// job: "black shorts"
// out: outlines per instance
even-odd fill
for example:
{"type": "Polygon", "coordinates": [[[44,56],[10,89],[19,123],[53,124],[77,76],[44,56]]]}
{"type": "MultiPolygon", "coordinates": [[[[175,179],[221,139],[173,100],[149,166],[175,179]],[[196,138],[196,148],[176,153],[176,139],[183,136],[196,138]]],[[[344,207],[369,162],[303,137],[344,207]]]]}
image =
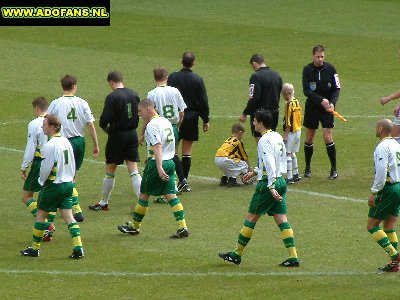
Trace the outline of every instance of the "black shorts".
{"type": "Polygon", "coordinates": [[[179,140],[196,141],[198,141],[199,137],[199,131],[198,127],[199,119],[199,113],[196,111],[185,111],[184,113],[184,117],[179,129],[179,140]]]}
{"type": "Polygon", "coordinates": [[[306,100],[305,108],[303,124],[304,127],[311,129],[318,129],[319,125],[320,122],[322,127],[323,128],[334,128],[334,118],[333,114],[328,112],[321,107],[322,108],[313,106],[315,105],[310,105],[306,100]]]}
{"type": "MultiPolygon", "coordinates": [[[[271,113],[273,119],[271,125],[271,130],[275,132],[278,124],[279,114],[279,110],[277,109],[264,109],[267,111],[271,113]]],[[[260,133],[255,131],[254,124],[253,126],[254,115],[251,115],[250,118],[250,125],[252,136],[256,137],[260,137],[263,135],[260,133]]]]}
{"type": "Polygon", "coordinates": [[[138,148],[139,144],[136,130],[132,129],[133,130],[121,131],[117,131],[109,133],[105,152],[106,164],[115,164],[119,165],[124,163],[125,160],[136,162],[140,162],[138,148]]]}

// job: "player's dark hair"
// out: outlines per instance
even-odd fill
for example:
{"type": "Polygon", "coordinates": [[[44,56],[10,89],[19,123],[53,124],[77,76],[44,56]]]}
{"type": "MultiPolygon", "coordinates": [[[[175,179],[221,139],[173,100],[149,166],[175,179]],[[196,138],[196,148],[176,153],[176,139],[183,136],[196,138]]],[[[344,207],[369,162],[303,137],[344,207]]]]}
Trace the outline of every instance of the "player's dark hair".
{"type": "Polygon", "coordinates": [[[243,125],[239,123],[237,123],[233,125],[231,130],[232,134],[235,134],[241,131],[244,132],[245,132],[245,129],[243,125]]]}
{"type": "Polygon", "coordinates": [[[317,45],[313,47],[312,52],[313,56],[316,52],[324,52],[325,50],[324,46],[320,45],[317,45]]]}
{"type": "Polygon", "coordinates": [[[192,68],[194,64],[195,60],[195,54],[192,52],[184,52],[182,58],[182,65],[186,68],[192,68]]]}
{"type": "Polygon", "coordinates": [[[32,101],[32,104],[33,108],[37,107],[43,112],[47,111],[48,106],[48,102],[47,101],[43,96],[40,96],[36,98],[32,101]]]}
{"type": "Polygon", "coordinates": [[[272,120],[272,114],[268,111],[264,109],[259,109],[255,112],[254,117],[258,122],[261,122],[266,129],[270,129],[271,128],[272,120]]]}
{"type": "Polygon", "coordinates": [[[167,78],[168,74],[168,73],[167,69],[161,66],[160,67],[153,69],[154,80],[157,81],[163,81],[167,78]]]}
{"type": "Polygon", "coordinates": [[[113,81],[115,83],[121,83],[123,82],[123,78],[122,74],[118,71],[110,71],[107,76],[107,80],[108,82],[113,81]]]}
{"type": "Polygon", "coordinates": [[[255,62],[255,63],[260,64],[265,63],[264,57],[262,55],[258,54],[254,54],[250,59],[249,63],[251,64],[255,62]]]}
{"type": "Polygon", "coordinates": [[[64,91],[70,91],[74,88],[72,87],[77,84],[77,78],[74,76],[68,74],[61,78],[60,82],[62,87],[64,91]]]}
{"type": "Polygon", "coordinates": [[[48,123],[49,126],[53,126],[55,130],[57,133],[60,132],[61,128],[61,122],[57,116],[53,114],[48,114],[43,118],[47,119],[48,123]]]}

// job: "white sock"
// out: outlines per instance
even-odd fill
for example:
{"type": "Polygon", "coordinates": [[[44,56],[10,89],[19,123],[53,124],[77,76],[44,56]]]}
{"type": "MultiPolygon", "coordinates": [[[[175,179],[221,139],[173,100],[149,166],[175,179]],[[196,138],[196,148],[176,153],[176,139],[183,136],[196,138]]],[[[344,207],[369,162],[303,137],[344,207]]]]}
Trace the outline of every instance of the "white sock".
{"type": "Polygon", "coordinates": [[[103,180],[103,186],[102,195],[103,197],[101,201],[100,200],[100,205],[104,206],[104,205],[108,204],[111,194],[115,184],[115,175],[113,174],[106,174],[106,176],[103,180]]]}
{"type": "Polygon", "coordinates": [[[292,153],[292,164],[293,174],[298,175],[298,168],[297,157],[295,153],[292,153]]]}
{"type": "Polygon", "coordinates": [[[138,199],[139,199],[140,190],[140,186],[141,184],[142,178],[139,172],[137,171],[135,171],[130,174],[130,175],[133,188],[134,192],[138,199]]]}
{"type": "Polygon", "coordinates": [[[293,175],[292,170],[292,160],[291,156],[287,156],[287,177],[288,179],[292,179],[293,175]]]}

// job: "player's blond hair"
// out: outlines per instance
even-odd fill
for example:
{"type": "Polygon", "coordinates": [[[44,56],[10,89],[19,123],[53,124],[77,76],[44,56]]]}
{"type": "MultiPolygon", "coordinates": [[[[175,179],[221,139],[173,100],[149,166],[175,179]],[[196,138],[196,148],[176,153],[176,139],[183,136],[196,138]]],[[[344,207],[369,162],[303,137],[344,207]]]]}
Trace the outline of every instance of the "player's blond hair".
{"type": "Polygon", "coordinates": [[[290,83],[284,83],[282,86],[282,91],[283,93],[286,92],[289,94],[293,96],[294,94],[294,86],[290,83]]]}

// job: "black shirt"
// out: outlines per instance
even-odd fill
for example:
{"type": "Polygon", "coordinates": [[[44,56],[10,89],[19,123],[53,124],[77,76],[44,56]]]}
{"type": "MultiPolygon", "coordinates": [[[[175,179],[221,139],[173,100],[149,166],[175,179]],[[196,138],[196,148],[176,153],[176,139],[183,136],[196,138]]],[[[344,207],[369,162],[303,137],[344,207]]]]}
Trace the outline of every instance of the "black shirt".
{"type": "Polygon", "coordinates": [[[303,70],[302,81],[304,94],[307,98],[307,103],[312,106],[321,107],[321,102],[324,98],[330,101],[335,107],[338,100],[340,91],[340,83],[338,75],[335,69],[331,64],[324,62],[323,67],[316,67],[313,62],[305,66],[303,70]]]}
{"type": "Polygon", "coordinates": [[[138,126],[139,119],[138,112],[138,104],[140,100],[138,94],[134,91],[130,89],[123,87],[125,88],[117,88],[106,97],[102,114],[101,114],[99,122],[99,126],[103,129],[109,133],[115,131],[122,131],[136,129],[138,126]]]}
{"type": "Polygon", "coordinates": [[[182,96],[187,107],[184,111],[197,111],[205,124],[209,122],[209,110],[208,99],[204,82],[202,78],[196,74],[192,72],[192,69],[184,68],[179,71],[172,73],[168,78],[167,84],[178,89],[182,96]]]}
{"type": "Polygon", "coordinates": [[[243,115],[254,115],[257,109],[263,108],[273,110],[279,109],[279,103],[280,95],[282,88],[282,80],[280,76],[277,72],[273,70],[268,67],[261,67],[254,73],[252,75],[250,79],[249,95],[249,99],[246,107],[243,112],[243,115]]]}

